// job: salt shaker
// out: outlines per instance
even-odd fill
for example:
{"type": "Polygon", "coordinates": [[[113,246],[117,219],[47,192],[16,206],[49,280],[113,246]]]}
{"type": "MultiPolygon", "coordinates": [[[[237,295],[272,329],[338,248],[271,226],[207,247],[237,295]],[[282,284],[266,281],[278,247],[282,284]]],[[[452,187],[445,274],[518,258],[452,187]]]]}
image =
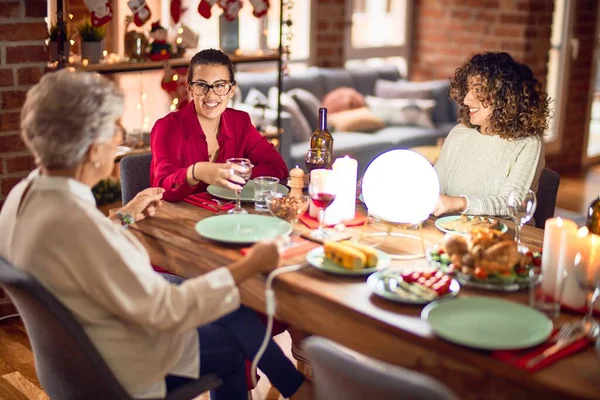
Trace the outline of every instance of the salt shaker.
{"type": "Polygon", "coordinates": [[[301,198],[303,194],[304,180],[304,171],[297,166],[290,170],[290,197],[294,197],[301,198]]]}

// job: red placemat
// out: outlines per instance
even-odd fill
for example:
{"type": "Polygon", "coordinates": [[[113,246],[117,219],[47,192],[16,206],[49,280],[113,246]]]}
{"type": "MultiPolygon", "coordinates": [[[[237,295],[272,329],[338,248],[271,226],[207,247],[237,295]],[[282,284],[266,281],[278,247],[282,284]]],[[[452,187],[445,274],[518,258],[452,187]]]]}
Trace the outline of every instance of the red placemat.
{"type": "Polygon", "coordinates": [[[226,211],[231,209],[235,207],[235,204],[228,204],[221,206],[219,206],[210,193],[206,192],[190,195],[182,200],[188,203],[205,209],[213,212],[217,212],[226,211]]]}
{"type": "MultiPolygon", "coordinates": [[[[585,349],[590,344],[586,336],[584,338],[577,340],[566,347],[529,368],[526,365],[528,361],[542,353],[547,349],[555,344],[557,344],[549,340],[537,346],[531,348],[518,350],[500,350],[492,352],[492,356],[497,359],[503,361],[530,372],[535,372],[548,366],[568,356],[585,349]]],[[[556,330],[552,333],[551,338],[558,332],[556,330]]]]}
{"type": "MultiPolygon", "coordinates": [[[[310,229],[316,229],[320,226],[318,220],[310,216],[308,210],[306,213],[300,216],[299,220],[310,229]]],[[[343,221],[342,223],[347,226],[357,226],[365,224],[368,220],[368,217],[364,215],[357,211],[356,211],[354,219],[347,221],[343,221]]],[[[333,226],[332,224],[327,226],[333,226]]]]}

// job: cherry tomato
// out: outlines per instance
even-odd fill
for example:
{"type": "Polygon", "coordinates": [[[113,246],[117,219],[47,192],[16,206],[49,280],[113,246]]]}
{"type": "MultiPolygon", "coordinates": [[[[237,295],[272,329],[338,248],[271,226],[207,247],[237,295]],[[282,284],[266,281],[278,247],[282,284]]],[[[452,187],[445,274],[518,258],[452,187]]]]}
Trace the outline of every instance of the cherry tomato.
{"type": "Polygon", "coordinates": [[[402,279],[406,282],[411,283],[412,281],[412,272],[403,272],[401,275],[402,279]]]}
{"type": "Polygon", "coordinates": [[[446,275],[441,271],[437,271],[434,276],[439,280],[440,279],[444,276],[446,275]]]}
{"type": "Polygon", "coordinates": [[[433,275],[431,271],[424,271],[423,273],[422,271],[422,276],[426,278],[426,279],[430,279],[432,276],[433,275]]]}
{"type": "Polygon", "coordinates": [[[541,258],[534,258],[533,260],[533,264],[536,266],[541,266],[542,261],[541,258]]]}
{"type": "Polygon", "coordinates": [[[419,273],[417,272],[415,272],[411,274],[411,282],[415,282],[416,281],[421,277],[419,273]]]}
{"type": "Polygon", "coordinates": [[[445,253],[446,252],[442,249],[439,249],[438,252],[439,255],[441,255],[445,253]]]}
{"type": "Polygon", "coordinates": [[[423,285],[429,288],[431,288],[438,283],[434,282],[436,281],[430,280],[426,280],[428,281],[425,281],[423,285]]]}
{"type": "Polygon", "coordinates": [[[525,255],[525,256],[532,257],[533,259],[534,255],[533,257],[533,252],[531,251],[527,251],[525,255]]]}
{"type": "Polygon", "coordinates": [[[475,269],[475,277],[479,278],[480,279],[484,279],[488,277],[488,272],[483,269],[478,267],[478,268],[475,269]]]}
{"type": "Polygon", "coordinates": [[[446,283],[446,282],[450,281],[450,277],[449,277],[446,275],[445,275],[439,279],[438,282],[442,283],[446,283]]]}
{"type": "Polygon", "coordinates": [[[419,277],[417,280],[418,283],[424,285],[427,280],[425,277],[419,277]]]}

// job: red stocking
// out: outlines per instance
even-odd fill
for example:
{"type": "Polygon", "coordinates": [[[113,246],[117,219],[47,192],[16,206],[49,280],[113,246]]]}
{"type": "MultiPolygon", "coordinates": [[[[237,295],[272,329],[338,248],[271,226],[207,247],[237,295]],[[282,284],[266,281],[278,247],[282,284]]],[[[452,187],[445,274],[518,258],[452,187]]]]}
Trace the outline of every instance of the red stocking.
{"type": "Polygon", "coordinates": [[[208,19],[212,16],[211,10],[212,6],[216,3],[217,3],[217,0],[201,0],[198,7],[198,11],[200,15],[207,19],[208,19]]]}
{"type": "Polygon", "coordinates": [[[141,26],[145,24],[149,20],[151,16],[151,12],[149,8],[146,4],[146,0],[129,0],[127,4],[134,15],[134,22],[137,26],[141,26]]]}
{"type": "Polygon", "coordinates": [[[91,15],[91,22],[93,26],[98,27],[107,24],[111,20],[113,15],[112,11],[112,7],[109,0],[84,0],[86,8],[90,11],[91,15]]]}
{"type": "Polygon", "coordinates": [[[253,15],[258,18],[262,17],[263,16],[268,12],[269,6],[269,1],[267,0],[249,0],[253,7],[253,15]]]}
{"type": "Polygon", "coordinates": [[[182,15],[187,9],[188,8],[182,8],[181,0],[171,0],[170,7],[170,13],[173,20],[176,25],[180,20],[182,15]]]}

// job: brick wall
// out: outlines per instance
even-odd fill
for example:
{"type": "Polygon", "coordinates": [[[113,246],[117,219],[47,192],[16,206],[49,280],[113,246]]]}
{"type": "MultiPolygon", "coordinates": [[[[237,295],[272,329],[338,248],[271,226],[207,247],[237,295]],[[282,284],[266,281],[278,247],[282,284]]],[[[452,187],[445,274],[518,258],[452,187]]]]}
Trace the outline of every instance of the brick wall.
{"type": "MultiPolygon", "coordinates": [[[[19,135],[19,114],[28,88],[39,80],[48,59],[44,41],[47,36],[47,28],[43,18],[47,15],[47,5],[46,0],[41,1],[35,0],[2,0],[0,4],[0,59],[0,209],[6,196],[13,186],[31,171],[34,166],[32,157],[27,152],[19,135]]],[[[1,289],[0,292],[0,316],[12,313],[14,309],[1,289]]]]}
{"type": "Polygon", "coordinates": [[[597,1],[587,0],[581,0],[577,3],[574,31],[574,36],[579,39],[579,56],[571,65],[567,94],[567,100],[560,153],[546,156],[547,164],[552,168],[562,171],[575,170],[580,168],[584,150],[584,145],[588,127],[586,119],[588,108],[590,82],[595,80],[592,73],[596,26],[596,17],[599,5],[597,1]]]}
{"type": "Polygon", "coordinates": [[[345,62],[344,41],[345,24],[344,20],[345,16],[345,0],[314,0],[312,4],[311,14],[316,20],[312,21],[311,38],[311,42],[313,45],[312,53],[313,65],[321,67],[343,67],[345,62]]]}
{"type": "Polygon", "coordinates": [[[464,60],[473,54],[484,50],[508,52],[519,61],[527,64],[541,81],[545,81],[550,40],[553,5],[553,0],[415,0],[415,8],[413,53],[411,66],[412,80],[445,79],[454,75],[455,69],[461,65],[464,60]]]}

